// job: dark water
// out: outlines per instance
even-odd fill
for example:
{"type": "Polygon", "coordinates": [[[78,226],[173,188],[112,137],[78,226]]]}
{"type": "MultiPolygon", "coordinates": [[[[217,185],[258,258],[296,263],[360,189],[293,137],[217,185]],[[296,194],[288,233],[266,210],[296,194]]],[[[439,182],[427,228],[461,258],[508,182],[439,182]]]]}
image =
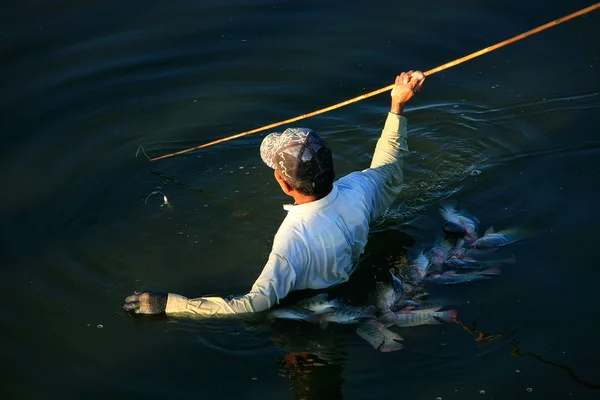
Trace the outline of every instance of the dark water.
{"type": "MultiPolygon", "coordinates": [[[[385,86],[403,69],[428,69],[592,4],[582,0],[541,3],[535,0],[394,2],[390,1],[109,1],[27,1],[2,3],[0,16],[2,61],[0,72],[2,219],[0,306],[3,391],[11,398],[90,397],[315,398],[402,398],[415,399],[598,398],[600,383],[597,305],[600,168],[600,78],[600,13],[588,15],[431,77],[408,110],[411,155],[406,164],[406,188],[384,222],[375,228],[369,245],[375,265],[403,252],[404,232],[413,239],[415,249],[432,241],[440,231],[439,201],[447,196],[479,217],[483,228],[527,227],[536,234],[511,249],[519,262],[494,280],[440,290],[439,294],[456,302],[460,320],[473,334],[455,324],[402,330],[407,349],[389,354],[378,353],[347,327],[314,328],[291,323],[267,328],[243,322],[163,318],[133,318],[120,309],[124,297],[137,289],[158,289],[192,296],[246,292],[262,269],[274,234],[285,214],[280,205],[287,200],[258,156],[259,134],[152,164],[135,154],[140,144],[154,157],[297,115],[385,86]],[[305,352],[325,366],[291,367],[290,352],[305,352]],[[162,207],[161,195],[147,196],[154,191],[165,192],[173,207],[162,207]]],[[[301,122],[321,133],[331,143],[339,175],[367,167],[389,103],[386,94],[301,122]]]]}

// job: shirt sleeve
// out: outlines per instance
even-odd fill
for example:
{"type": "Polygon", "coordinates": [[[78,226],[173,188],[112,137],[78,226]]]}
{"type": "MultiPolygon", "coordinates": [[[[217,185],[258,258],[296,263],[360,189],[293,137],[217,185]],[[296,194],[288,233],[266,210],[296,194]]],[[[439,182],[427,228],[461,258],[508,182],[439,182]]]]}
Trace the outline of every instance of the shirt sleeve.
{"type": "Polygon", "coordinates": [[[276,304],[293,289],[296,281],[296,273],[288,259],[272,251],[268,261],[259,277],[248,294],[228,299],[217,297],[203,297],[191,299],[173,293],[169,293],[166,309],[166,314],[178,314],[183,313],[194,314],[208,317],[217,316],[230,316],[264,311],[276,304]]]}
{"type": "Polygon", "coordinates": [[[370,212],[371,221],[381,216],[397,197],[402,189],[404,156],[408,154],[407,135],[407,121],[406,117],[389,112],[381,136],[377,143],[373,158],[369,168],[360,172],[355,172],[340,180],[340,181],[348,179],[346,183],[359,190],[364,197],[370,212]]]}

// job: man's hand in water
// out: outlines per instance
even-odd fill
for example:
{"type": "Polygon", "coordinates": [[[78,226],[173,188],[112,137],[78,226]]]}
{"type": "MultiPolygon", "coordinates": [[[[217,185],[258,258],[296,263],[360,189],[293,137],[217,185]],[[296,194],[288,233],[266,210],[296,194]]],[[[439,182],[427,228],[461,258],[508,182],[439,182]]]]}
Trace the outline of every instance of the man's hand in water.
{"type": "Polygon", "coordinates": [[[168,298],[168,293],[146,291],[141,293],[137,292],[126,298],[123,308],[128,311],[138,314],[161,314],[165,312],[168,298]]]}
{"type": "Polygon", "coordinates": [[[397,114],[402,114],[405,105],[414,95],[416,93],[420,91],[425,78],[424,74],[420,71],[411,71],[402,73],[396,77],[395,86],[391,92],[392,101],[391,112],[397,114]]]}

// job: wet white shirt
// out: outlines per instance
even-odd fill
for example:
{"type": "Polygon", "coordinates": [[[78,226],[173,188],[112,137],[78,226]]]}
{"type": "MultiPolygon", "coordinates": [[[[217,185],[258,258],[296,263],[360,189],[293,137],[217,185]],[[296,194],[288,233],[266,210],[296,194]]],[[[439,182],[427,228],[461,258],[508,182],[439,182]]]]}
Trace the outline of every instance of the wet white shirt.
{"type": "Polygon", "coordinates": [[[367,242],[370,223],[384,212],[399,195],[403,180],[403,157],[408,151],[406,140],[407,118],[389,112],[381,137],[378,141],[370,168],[363,171],[351,173],[335,182],[332,191],[322,199],[300,205],[284,205],[288,213],[275,236],[273,246],[266,265],[248,294],[234,298],[204,297],[190,299],[177,294],[169,293],[166,314],[189,313],[206,316],[233,315],[263,311],[276,304],[293,290],[326,288],[347,281],[357,264],[367,242]]]}

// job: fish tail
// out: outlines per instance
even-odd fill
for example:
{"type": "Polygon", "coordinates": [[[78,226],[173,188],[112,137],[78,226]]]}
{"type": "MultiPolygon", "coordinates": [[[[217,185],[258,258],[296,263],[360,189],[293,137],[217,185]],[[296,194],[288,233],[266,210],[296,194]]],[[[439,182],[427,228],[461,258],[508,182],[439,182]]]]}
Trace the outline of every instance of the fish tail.
{"type": "Polygon", "coordinates": [[[392,341],[383,341],[379,349],[380,352],[391,352],[403,349],[404,347],[402,344],[394,340],[390,340],[392,341]]]}
{"type": "Polygon", "coordinates": [[[456,321],[457,317],[457,311],[455,310],[449,310],[441,312],[438,313],[438,317],[443,321],[448,323],[456,321]]]}
{"type": "Polygon", "coordinates": [[[440,204],[440,213],[442,217],[444,220],[452,222],[456,222],[457,220],[456,216],[455,205],[451,203],[447,202],[444,202],[440,204]]]}

